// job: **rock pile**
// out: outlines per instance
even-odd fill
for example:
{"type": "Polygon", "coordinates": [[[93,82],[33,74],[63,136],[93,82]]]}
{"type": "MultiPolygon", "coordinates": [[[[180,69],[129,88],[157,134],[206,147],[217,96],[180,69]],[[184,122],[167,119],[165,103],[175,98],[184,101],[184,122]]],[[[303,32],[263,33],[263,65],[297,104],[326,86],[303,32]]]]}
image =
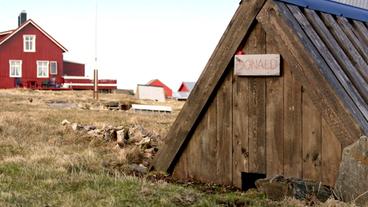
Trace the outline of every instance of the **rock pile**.
{"type": "Polygon", "coordinates": [[[256,186],[258,190],[265,193],[269,199],[279,201],[283,200],[287,197],[292,197],[300,200],[324,202],[330,198],[334,196],[332,188],[321,184],[320,182],[316,182],[294,178],[285,178],[282,176],[276,176],[272,178],[262,179],[256,181],[256,186]]]}
{"type": "Polygon", "coordinates": [[[88,125],[84,125],[77,123],[72,123],[67,120],[65,120],[60,123],[64,126],[69,127],[74,131],[79,133],[83,133],[91,137],[96,138],[103,140],[107,142],[112,142],[116,143],[116,148],[122,151],[127,162],[129,169],[140,174],[147,171],[150,162],[158,150],[157,146],[160,139],[160,135],[154,132],[147,130],[140,125],[120,126],[113,126],[109,125],[101,128],[97,128],[96,126],[88,125]]]}

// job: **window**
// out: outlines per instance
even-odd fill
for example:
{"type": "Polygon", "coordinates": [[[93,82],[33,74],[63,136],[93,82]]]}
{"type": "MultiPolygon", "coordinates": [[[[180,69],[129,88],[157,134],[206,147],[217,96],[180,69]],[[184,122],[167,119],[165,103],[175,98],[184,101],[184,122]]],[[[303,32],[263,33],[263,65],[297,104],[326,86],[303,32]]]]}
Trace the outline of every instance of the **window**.
{"type": "Polygon", "coordinates": [[[37,78],[48,78],[49,76],[49,62],[47,61],[37,61],[37,78]]]}
{"type": "Polygon", "coordinates": [[[24,52],[35,52],[36,50],[36,46],[35,41],[36,43],[36,36],[34,35],[25,35],[23,36],[24,40],[24,52]]]}
{"type": "Polygon", "coordinates": [[[10,71],[9,76],[12,77],[21,77],[22,75],[22,61],[20,60],[10,60],[9,63],[10,67],[10,71]]]}
{"type": "Polygon", "coordinates": [[[57,75],[57,62],[55,61],[50,61],[50,74],[55,75],[57,75]]]}

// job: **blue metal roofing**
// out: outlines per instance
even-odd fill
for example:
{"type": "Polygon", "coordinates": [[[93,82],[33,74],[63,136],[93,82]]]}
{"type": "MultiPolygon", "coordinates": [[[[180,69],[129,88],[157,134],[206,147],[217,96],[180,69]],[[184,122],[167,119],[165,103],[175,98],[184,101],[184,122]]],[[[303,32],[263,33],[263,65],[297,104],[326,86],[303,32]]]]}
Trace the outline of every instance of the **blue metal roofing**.
{"type": "Polygon", "coordinates": [[[350,5],[366,9],[368,9],[368,1],[366,0],[334,0],[334,1],[350,5]]]}
{"type": "Polygon", "coordinates": [[[306,8],[327,13],[333,14],[338,16],[342,16],[347,18],[368,22],[368,10],[350,5],[341,3],[335,1],[329,0],[275,0],[287,3],[292,4],[306,8]]]}

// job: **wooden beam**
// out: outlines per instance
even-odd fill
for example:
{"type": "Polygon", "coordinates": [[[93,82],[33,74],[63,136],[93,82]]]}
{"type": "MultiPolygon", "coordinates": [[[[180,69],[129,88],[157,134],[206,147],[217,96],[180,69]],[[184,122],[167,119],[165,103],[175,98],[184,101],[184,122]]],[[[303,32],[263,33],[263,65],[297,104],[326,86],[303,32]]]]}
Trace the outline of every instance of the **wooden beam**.
{"type": "MultiPolygon", "coordinates": [[[[365,101],[368,101],[368,84],[359,73],[347,55],[347,52],[342,50],[336,39],[343,41],[343,44],[348,45],[350,42],[342,31],[338,27],[330,15],[322,14],[330,30],[326,26],[314,11],[306,9],[306,14],[310,20],[309,22],[302,12],[297,7],[289,5],[289,8],[299,22],[303,22],[303,26],[304,30],[316,47],[328,65],[332,68],[335,75],[339,80],[345,89],[350,95],[359,109],[367,119],[368,117],[368,109],[365,101]],[[334,35],[330,31],[334,31],[334,35]]],[[[363,72],[367,67],[367,65],[360,67],[363,72]]],[[[351,52],[354,48],[352,45],[348,50],[351,52]]],[[[359,59],[357,55],[355,59],[359,59]]]]}
{"type": "Polygon", "coordinates": [[[352,26],[348,20],[344,17],[337,17],[337,21],[341,27],[344,32],[352,42],[359,52],[364,58],[367,64],[368,62],[368,44],[365,44],[365,42],[358,39],[358,38],[354,32],[353,30],[354,30],[352,26]]]}
{"type": "MultiPolygon", "coordinates": [[[[309,95],[316,107],[321,111],[323,116],[331,127],[332,131],[340,140],[343,145],[347,145],[352,143],[360,136],[362,132],[360,128],[354,121],[352,117],[340,100],[338,96],[345,98],[347,104],[354,104],[350,99],[347,93],[339,88],[332,88],[330,83],[335,86],[339,83],[319,54],[297,22],[290,12],[283,3],[276,3],[269,1],[264,7],[257,17],[257,19],[262,25],[268,34],[273,34],[278,41],[276,41],[283,57],[295,64],[291,68],[303,85],[312,90],[308,90],[309,95]]],[[[351,107],[352,113],[362,126],[366,123],[360,112],[356,107],[351,107]]]]}
{"type": "Polygon", "coordinates": [[[153,169],[160,171],[168,171],[177,157],[177,153],[182,149],[183,145],[190,136],[192,129],[206,107],[207,103],[224,74],[228,65],[232,60],[252,24],[265,2],[265,0],[248,0],[241,3],[233,18],[206,66],[191,94],[188,100],[168,133],[165,145],[162,146],[155,158],[153,162],[153,169]]]}
{"type": "Polygon", "coordinates": [[[353,25],[355,26],[356,30],[356,31],[360,36],[367,45],[368,43],[368,28],[367,28],[368,26],[364,25],[364,23],[356,20],[353,20],[353,25]]]}
{"type": "MultiPolygon", "coordinates": [[[[347,36],[342,30],[334,18],[334,17],[329,14],[321,14],[322,18],[324,21],[324,25],[321,20],[315,12],[309,10],[316,19],[315,20],[320,22],[322,27],[328,27],[333,34],[332,39],[327,39],[323,41],[329,46],[332,53],[336,55],[336,59],[340,64],[344,70],[350,77],[351,80],[355,82],[355,86],[363,96],[368,104],[368,69],[367,71],[368,66],[364,59],[359,53],[347,36]],[[331,41],[333,43],[337,41],[340,44],[336,44],[328,45],[331,41]],[[342,47],[343,51],[340,51],[342,47]],[[337,53],[338,50],[341,53],[337,53]]],[[[311,21],[312,23],[315,21],[311,21]]]]}

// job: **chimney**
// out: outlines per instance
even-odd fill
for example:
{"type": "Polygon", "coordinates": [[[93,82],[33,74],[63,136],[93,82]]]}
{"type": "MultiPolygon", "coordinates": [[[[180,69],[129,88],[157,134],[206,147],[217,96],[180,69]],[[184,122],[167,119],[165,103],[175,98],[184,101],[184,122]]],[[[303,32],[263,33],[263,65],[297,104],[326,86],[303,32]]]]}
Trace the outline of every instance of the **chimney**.
{"type": "Polygon", "coordinates": [[[25,10],[23,10],[18,17],[18,27],[20,27],[23,23],[27,21],[27,14],[25,10]]]}

